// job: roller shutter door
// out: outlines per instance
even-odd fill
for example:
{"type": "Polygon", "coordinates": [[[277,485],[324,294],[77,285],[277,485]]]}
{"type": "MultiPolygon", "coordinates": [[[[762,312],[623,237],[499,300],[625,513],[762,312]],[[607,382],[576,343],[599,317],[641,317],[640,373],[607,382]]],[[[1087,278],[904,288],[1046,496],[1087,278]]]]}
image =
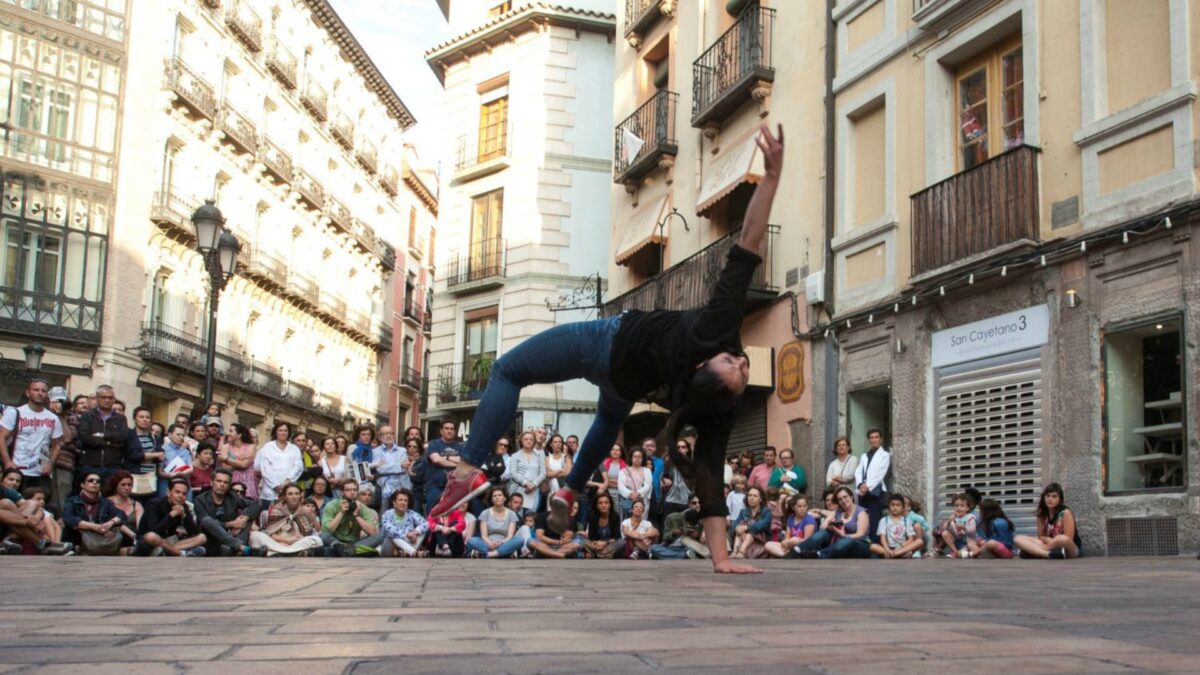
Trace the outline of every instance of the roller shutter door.
{"type": "Polygon", "coordinates": [[[754,454],[756,463],[760,461],[767,442],[767,425],[766,402],[769,392],[747,390],[736,410],[737,418],[731,431],[726,452],[727,456],[749,451],[754,454]]]}
{"type": "Polygon", "coordinates": [[[987,498],[998,500],[1020,533],[1032,534],[1035,528],[1035,512],[1042,484],[1042,402],[1041,349],[1018,353],[1000,364],[993,361],[962,365],[943,370],[938,379],[936,465],[938,512],[942,518],[953,512],[948,503],[952,496],[972,485],[987,498]]]}

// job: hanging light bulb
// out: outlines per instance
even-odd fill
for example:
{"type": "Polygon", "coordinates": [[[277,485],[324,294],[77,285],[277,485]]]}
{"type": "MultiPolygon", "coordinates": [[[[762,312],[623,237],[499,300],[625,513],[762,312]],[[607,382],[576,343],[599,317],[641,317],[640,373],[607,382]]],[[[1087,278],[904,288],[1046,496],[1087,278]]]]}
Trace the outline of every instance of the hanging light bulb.
{"type": "Polygon", "coordinates": [[[1003,266],[1002,265],[1001,276],[1006,278],[1007,274],[1007,265],[1003,266]]]}
{"type": "Polygon", "coordinates": [[[969,285],[973,285],[975,281],[975,276],[973,273],[969,275],[969,280],[968,278],[969,285]]]}
{"type": "Polygon", "coordinates": [[[1170,230],[1172,227],[1172,223],[1170,218],[1169,216],[1164,219],[1163,225],[1164,224],[1165,229],[1170,230]]]}
{"type": "Polygon", "coordinates": [[[1126,231],[1122,233],[1122,243],[1124,244],[1128,244],[1129,242],[1129,233],[1130,232],[1126,231]]]}
{"type": "Polygon", "coordinates": [[[899,304],[898,302],[894,304],[894,313],[898,313],[899,311],[899,304]]]}
{"type": "Polygon", "coordinates": [[[1081,240],[1080,249],[1081,253],[1086,253],[1087,249],[1087,244],[1086,240],[1082,241],[1081,240]]]}
{"type": "Polygon", "coordinates": [[[873,313],[868,315],[868,324],[873,324],[873,313]]]}
{"type": "Polygon", "coordinates": [[[911,304],[916,307],[917,301],[917,295],[914,294],[914,295],[911,300],[911,304]]]}
{"type": "Polygon", "coordinates": [[[946,293],[946,291],[945,286],[941,286],[939,290],[939,294],[944,297],[946,293]]]}
{"type": "Polygon", "coordinates": [[[1047,264],[1047,259],[1045,255],[1040,256],[1040,265],[1044,268],[1047,264]]]}

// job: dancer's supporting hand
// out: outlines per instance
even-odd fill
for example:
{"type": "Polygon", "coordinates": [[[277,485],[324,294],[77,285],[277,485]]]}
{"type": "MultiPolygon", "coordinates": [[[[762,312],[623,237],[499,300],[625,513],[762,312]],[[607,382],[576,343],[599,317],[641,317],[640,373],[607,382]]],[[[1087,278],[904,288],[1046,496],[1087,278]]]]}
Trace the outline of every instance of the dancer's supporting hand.
{"type": "Polygon", "coordinates": [[[749,565],[732,562],[724,546],[727,539],[727,522],[724,516],[710,516],[703,519],[706,540],[709,545],[714,574],[758,574],[762,571],[749,565]]]}

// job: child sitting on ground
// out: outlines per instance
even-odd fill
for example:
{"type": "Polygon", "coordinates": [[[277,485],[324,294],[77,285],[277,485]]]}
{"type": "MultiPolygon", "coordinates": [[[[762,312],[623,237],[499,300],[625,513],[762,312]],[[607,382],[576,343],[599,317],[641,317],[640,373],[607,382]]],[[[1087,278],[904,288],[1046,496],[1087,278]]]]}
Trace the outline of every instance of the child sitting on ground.
{"type": "Polygon", "coordinates": [[[1003,559],[1012,559],[1014,549],[1014,532],[1015,528],[1011,520],[1007,517],[998,501],[990,499],[985,499],[980,504],[979,510],[980,516],[978,531],[978,538],[968,543],[971,554],[980,557],[993,557],[1003,559]]]}
{"type": "Polygon", "coordinates": [[[915,533],[922,541],[921,547],[913,553],[913,558],[920,558],[929,551],[932,544],[932,532],[928,521],[923,514],[922,504],[905,495],[905,518],[913,528],[915,533]]]}
{"type": "Polygon", "coordinates": [[[881,519],[877,531],[878,543],[872,543],[869,548],[872,554],[886,559],[899,558],[911,558],[913,553],[923,547],[924,543],[914,530],[911,523],[905,516],[905,503],[903,495],[894,492],[888,499],[889,515],[881,519]]]}
{"type": "Polygon", "coordinates": [[[978,519],[972,509],[970,497],[964,493],[959,493],[953,497],[954,514],[941,533],[941,543],[945,546],[945,557],[958,557],[967,558],[971,557],[971,552],[968,546],[968,542],[977,539],[978,519]]]}

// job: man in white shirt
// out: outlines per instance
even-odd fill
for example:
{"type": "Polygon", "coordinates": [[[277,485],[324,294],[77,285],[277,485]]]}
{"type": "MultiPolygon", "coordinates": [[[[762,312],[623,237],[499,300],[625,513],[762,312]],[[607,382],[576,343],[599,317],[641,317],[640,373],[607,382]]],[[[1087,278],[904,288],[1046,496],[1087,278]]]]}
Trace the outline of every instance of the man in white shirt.
{"type": "Polygon", "coordinates": [[[0,419],[0,461],[5,469],[16,467],[24,477],[25,487],[40,487],[49,492],[51,472],[61,448],[64,431],[60,417],[46,408],[49,389],[47,381],[35,378],[30,381],[26,390],[27,403],[19,407],[7,407],[0,419]]]}
{"type": "Polygon", "coordinates": [[[889,473],[891,453],[884,447],[881,429],[873,428],[868,430],[867,437],[870,448],[860,460],[855,472],[855,483],[857,487],[859,506],[867,510],[870,520],[869,535],[872,539],[878,527],[888,494],[888,487],[885,481],[889,473]]]}

